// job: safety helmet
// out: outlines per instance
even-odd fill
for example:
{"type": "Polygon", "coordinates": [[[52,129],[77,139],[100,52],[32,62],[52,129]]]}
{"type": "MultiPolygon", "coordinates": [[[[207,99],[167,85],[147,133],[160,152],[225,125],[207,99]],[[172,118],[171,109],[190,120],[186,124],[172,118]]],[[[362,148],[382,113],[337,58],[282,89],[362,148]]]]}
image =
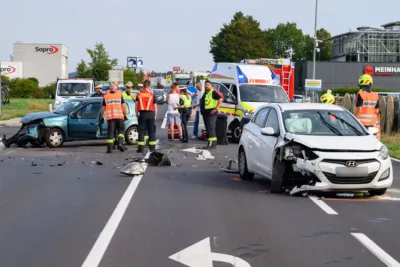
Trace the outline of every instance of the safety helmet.
{"type": "Polygon", "coordinates": [[[327,93],[325,94],[320,97],[320,101],[324,104],[333,104],[335,100],[334,96],[331,94],[327,93]]]}
{"type": "Polygon", "coordinates": [[[359,86],[371,86],[373,83],[373,79],[370,75],[366,74],[364,74],[359,78],[358,82],[359,86]]]}

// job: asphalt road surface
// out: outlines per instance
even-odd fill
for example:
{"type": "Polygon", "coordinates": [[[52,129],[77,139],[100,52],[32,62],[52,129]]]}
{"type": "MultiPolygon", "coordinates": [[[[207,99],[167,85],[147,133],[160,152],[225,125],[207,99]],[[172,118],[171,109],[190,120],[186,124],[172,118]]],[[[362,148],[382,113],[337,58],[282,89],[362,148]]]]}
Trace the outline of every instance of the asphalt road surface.
{"type": "MultiPolygon", "coordinates": [[[[221,172],[221,167],[226,167],[229,160],[236,160],[236,145],[220,146],[217,151],[211,152],[214,159],[198,160],[199,154],[181,150],[203,146],[204,142],[195,140],[187,144],[167,140],[164,116],[166,109],[165,105],[160,108],[157,124],[158,149],[166,152],[172,161],[173,167],[147,167],[145,175],[132,177],[120,174],[119,169],[138,156],[134,147],[123,153],[117,151],[110,155],[105,154],[105,141],[71,143],[60,149],[40,148],[11,148],[0,151],[0,266],[9,267],[96,267],[173,267],[186,266],[197,267],[230,266],[242,267],[297,266],[317,267],[326,266],[400,266],[400,163],[394,162],[395,184],[384,197],[369,198],[303,197],[269,194],[269,181],[258,178],[252,182],[239,180],[238,174],[221,172]]],[[[17,128],[0,127],[0,134],[13,134],[17,128]]]]}

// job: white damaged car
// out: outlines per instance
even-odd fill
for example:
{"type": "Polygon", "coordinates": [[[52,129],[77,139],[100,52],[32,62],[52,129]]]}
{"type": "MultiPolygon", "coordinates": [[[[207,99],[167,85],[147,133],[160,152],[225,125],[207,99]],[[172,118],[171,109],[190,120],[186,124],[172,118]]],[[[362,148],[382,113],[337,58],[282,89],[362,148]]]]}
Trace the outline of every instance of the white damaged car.
{"type": "Polygon", "coordinates": [[[275,104],[267,104],[259,107],[250,122],[244,127],[238,150],[239,173],[243,180],[252,180],[255,174],[271,179],[271,191],[276,193],[287,192],[294,194],[301,192],[322,191],[353,192],[358,191],[368,191],[371,196],[383,195],[393,182],[393,170],[387,147],[376,139],[377,128],[366,129],[351,113],[344,108],[336,105],[329,105],[313,103],[277,103],[275,104]]]}

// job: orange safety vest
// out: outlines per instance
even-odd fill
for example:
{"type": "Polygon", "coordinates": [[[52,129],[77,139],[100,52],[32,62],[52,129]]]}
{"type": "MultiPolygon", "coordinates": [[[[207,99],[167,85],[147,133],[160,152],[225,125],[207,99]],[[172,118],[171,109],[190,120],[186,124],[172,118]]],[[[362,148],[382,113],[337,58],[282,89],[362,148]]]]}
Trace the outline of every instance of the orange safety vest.
{"type": "Polygon", "coordinates": [[[377,125],[379,110],[375,108],[379,100],[378,94],[377,94],[373,92],[367,92],[363,91],[358,93],[362,98],[363,100],[363,105],[357,108],[356,116],[359,121],[365,126],[374,127],[377,125]]]}
{"type": "Polygon", "coordinates": [[[143,91],[137,94],[138,106],[138,111],[154,111],[154,94],[150,91],[146,89],[146,90],[143,91]]]}
{"type": "Polygon", "coordinates": [[[118,90],[114,92],[116,93],[108,93],[104,95],[104,100],[106,103],[104,114],[104,119],[108,121],[108,120],[117,119],[124,119],[124,117],[121,100],[122,96],[122,92],[118,90]]]}

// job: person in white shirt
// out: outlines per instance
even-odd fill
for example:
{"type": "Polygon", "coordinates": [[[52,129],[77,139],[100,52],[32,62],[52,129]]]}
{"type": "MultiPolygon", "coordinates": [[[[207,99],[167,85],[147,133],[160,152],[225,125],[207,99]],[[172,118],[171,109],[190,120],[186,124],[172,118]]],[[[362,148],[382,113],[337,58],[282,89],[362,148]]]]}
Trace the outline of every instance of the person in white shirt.
{"type": "Polygon", "coordinates": [[[178,110],[179,105],[180,95],[178,91],[179,87],[179,84],[175,83],[171,86],[170,93],[167,97],[168,108],[167,113],[167,123],[170,130],[171,136],[170,134],[169,140],[174,140],[174,133],[175,126],[176,124],[179,132],[180,140],[183,140],[182,133],[181,120],[181,116],[178,110]]]}
{"type": "Polygon", "coordinates": [[[195,119],[194,123],[193,134],[192,139],[197,139],[198,137],[198,130],[200,118],[200,100],[202,96],[202,85],[200,82],[196,84],[197,93],[196,100],[196,105],[195,105],[192,107],[196,107],[195,119]]]}

